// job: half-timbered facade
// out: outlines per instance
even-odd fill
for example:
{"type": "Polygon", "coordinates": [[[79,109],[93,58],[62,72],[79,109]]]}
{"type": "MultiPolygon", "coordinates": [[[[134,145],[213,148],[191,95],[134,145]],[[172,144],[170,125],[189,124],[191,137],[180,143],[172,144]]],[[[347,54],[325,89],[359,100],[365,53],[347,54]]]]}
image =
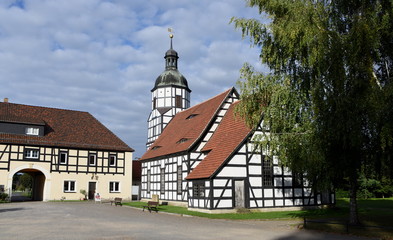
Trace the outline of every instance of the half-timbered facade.
{"type": "Polygon", "coordinates": [[[248,128],[243,120],[235,116],[234,109],[238,101],[238,92],[232,88],[202,103],[176,114],[172,120],[142,158],[142,198],[148,199],[157,194],[161,200],[181,204],[200,211],[232,211],[238,208],[263,209],[294,207],[313,206],[332,203],[335,195],[323,194],[311,190],[310,184],[302,174],[294,174],[287,168],[281,165],[278,158],[270,158],[266,152],[257,148],[253,141],[254,136],[266,131],[263,127],[263,122],[255,129],[248,128]]]}
{"type": "Polygon", "coordinates": [[[33,200],[58,200],[63,199],[70,200],[84,198],[80,190],[85,190],[88,199],[93,199],[97,193],[102,198],[121,197],[125,199],[131,199],[132,159],[133,150],[90,114],[86,112],[31,106],[4,102],[0,102],[0,190],[11,192],[13,176],[17,173],[26,173],[33,176],[33,200]]]}

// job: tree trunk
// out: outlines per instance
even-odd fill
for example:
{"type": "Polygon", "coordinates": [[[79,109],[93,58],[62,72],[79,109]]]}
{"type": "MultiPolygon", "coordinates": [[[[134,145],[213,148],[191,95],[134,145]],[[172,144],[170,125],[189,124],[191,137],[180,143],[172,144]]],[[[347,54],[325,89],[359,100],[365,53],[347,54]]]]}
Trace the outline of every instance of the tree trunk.
{"type": "Polygon", "coordinates": [[[355,177],[351,177],[350,182],[350,190],[349,194],[350,198],[350,204],[349,223],[351,225],[359,225],[358,213],[357,200],[357,178],[355,177]]]}

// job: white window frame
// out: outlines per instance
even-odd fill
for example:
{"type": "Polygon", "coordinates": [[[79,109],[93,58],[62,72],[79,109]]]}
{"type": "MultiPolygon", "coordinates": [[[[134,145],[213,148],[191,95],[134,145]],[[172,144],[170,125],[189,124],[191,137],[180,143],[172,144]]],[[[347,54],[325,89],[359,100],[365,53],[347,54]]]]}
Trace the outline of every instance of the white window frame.
{"type": "Polygon", "coordinates": [[[62,164],[67,164],[68,160],[68,156],[67,152],[61,151],[59,153],[59,163],[62,164]],[[61,161],[62,160],[61,156],[64,155],[65,155],[64,161],[65,162],[61,161]]]}
{"type": "Polygon", "coordinates": [[[116,166],[117,158],[118,157],[114,154],[110,154],[109,157],[109,166],[116,166]],[[113,163],[112,165],[111,160],[112,156],[114,159],[113,158],[113,163]]]}
{"type": "Polygon", "coordinates": [[[97,160],[97,155],[95,154],[89,154],[88,157],[88,165],[91,166],[96,166],[97,160]],[[91,156],[92,157],[94,157],[94,162],[93,165],[90,161],[91,156]]]}
{"type": "Polygon", "coordinates": [[[117,193],[121,192],[120,187],[120,182],[118,181],[110,181],[109,184],[109,192],[112,193],[117,193]]]}
{"type": "Polygon", "coordinates": [[[38,136],[39,134],[39,128],[33,127],[27,127],[26,130],[26,135],[33,135],[38,136]]]}
{"type": "Polygon", "coordinates": [[[63,187],[63,192],[68,193],[75,193],[76,191],[76,181],[74,180],[64,180],[63,187]],[[72,184],[70,183],[74,183],[73,184],[74,189],[71,188],[72,184]],[[66,185],[67,182],[67,187],[66,185]]]}
{"type": "Polygon", "coordinates": [[[37,149],[25,149],[24,156],[27,159],[39,159],[39,150],[37,149]]]}

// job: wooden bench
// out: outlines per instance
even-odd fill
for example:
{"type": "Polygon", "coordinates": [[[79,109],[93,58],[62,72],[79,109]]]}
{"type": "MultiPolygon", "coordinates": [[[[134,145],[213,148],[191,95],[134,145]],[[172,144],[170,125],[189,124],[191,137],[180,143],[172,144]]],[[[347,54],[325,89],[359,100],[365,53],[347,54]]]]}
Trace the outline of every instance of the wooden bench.
{"type": "Polygon", "coordinates": [[[111,206],[114,202],[115,206],[119,205],[122,206],[122,198],[116,198],[113,200],[111,200],[111,206]]]}
{"type": "Polygon", "coordinates": [[[159,202],[152,201],[148,201],[147,205],[143,206],[143,211],[144,211],[146,207],[149,211],[150,213],[153,210],[157,212],[158,212],[158,208],[159,202]]]}

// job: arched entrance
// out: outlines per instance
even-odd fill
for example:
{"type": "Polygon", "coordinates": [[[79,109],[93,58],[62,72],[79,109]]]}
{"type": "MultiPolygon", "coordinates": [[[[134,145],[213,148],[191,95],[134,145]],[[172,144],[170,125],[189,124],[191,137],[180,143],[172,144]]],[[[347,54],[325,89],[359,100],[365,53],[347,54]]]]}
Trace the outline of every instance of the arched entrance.
{"type": "Polygon", "coordinates": [[[16,194],[16,196],[11,196],[11,201],[25,200],[40,201],[46,201],[49,199],[50,187],[50,175],[48,171],[44,168],[34,164],[30,164],[15,168],[14,170],[9,172],[8,181],[8,189],[13,189],[13,179],[16,174],[29,174],[32,178],[32,185],[31,183],[32,191],[30,197],[24,196],[20,197],[20,194],[16,194]]]}
{"type": "Polygon", "coordinates": [[[34,169],[24,169],[14,174],[13,179],[13,189],[11,201],[43,201],[43,195],[45,183],[45,175],[41,171],[34,169]]]}

